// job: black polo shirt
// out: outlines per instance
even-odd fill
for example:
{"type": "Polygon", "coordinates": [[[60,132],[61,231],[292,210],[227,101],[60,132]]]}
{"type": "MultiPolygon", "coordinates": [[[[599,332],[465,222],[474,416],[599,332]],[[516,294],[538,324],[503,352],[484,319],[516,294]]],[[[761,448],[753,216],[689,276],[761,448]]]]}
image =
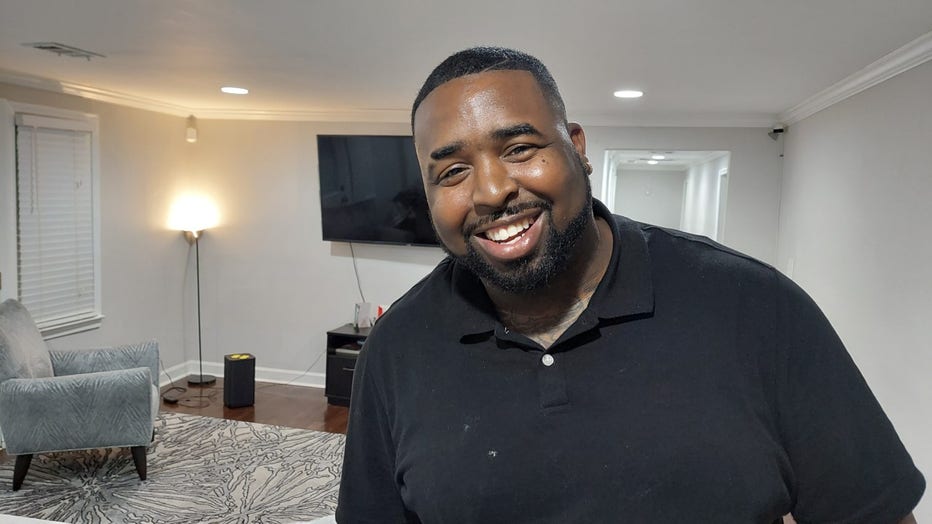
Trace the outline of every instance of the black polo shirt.
{"type": "Polygon", "coordinates": [[[503,327],[480,281],[449,258],[391,307],[373,329],[356,367],[337,522],[510,523],[708,522],[713,523],[769,523],[792,511],[798,522],[891,523],[911,512],[924,490],[923,479],[829,323],[806,294],[771,267],[702,238],[613,216],[597,201],[596,214],[610,223],[615,241],[610,265],[585,312],[549,349],[503,327]]]}

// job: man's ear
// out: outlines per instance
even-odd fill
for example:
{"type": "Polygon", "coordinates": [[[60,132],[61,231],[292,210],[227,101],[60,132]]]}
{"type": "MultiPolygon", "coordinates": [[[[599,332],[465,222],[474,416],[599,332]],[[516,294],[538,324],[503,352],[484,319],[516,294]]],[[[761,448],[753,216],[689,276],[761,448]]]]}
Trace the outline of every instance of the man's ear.
{"type": "Polygon", "coordinates": [[[580,124],[574,122],[566,123],[569,136],[577,153],[584,162],[588,161],[586,154],[586,139],[584,131],[580,124]]]}

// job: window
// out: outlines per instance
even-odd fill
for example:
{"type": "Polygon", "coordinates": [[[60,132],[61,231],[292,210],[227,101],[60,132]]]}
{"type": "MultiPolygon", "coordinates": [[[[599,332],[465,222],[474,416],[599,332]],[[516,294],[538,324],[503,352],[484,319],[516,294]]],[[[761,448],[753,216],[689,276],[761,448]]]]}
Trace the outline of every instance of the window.
{"type": "MultiPolygon", "coordinates": [[[[46,339],[98,327],[101,319],[99,258],[97,120],[94,116],[21,105],[10,104],[14,112],[15,138],[14,199],[4,196],[4,205],[15,204],[15,294],[8,291],[4,294],[16,296],[29,310],[46,339]]],[[[5,278],[4,286],[10,286],[9,278],[5,278]]],[[[10,268],[10,260],[3,265],[10,268]]]]}

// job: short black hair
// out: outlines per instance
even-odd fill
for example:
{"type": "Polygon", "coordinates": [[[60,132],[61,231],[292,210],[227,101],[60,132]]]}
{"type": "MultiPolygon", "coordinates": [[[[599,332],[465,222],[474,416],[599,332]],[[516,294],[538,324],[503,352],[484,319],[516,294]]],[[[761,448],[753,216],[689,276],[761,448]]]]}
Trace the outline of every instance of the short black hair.
{"type": "Polygon", "coordinates": [[[411,115],[412,132],[414,127],[414,116],[420,104],[434,89],[447,82],[467,75],[496,70],[513,70],[531,72],[555,114],[565,122],[566,118],[565,106],[555,81],[546,67],[540,60],[526,53],[512,49],[497,47],[479,46],[460,51],[448,57],[432,71],[422,86],[413,104],[411,115]]]}

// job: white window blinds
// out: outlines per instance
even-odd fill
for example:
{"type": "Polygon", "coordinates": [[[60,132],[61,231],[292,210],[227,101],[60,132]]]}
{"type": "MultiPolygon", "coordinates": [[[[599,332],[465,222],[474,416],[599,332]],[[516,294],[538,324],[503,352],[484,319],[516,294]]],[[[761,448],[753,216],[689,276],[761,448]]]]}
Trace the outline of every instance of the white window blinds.
{"type": "Polygon", "coordinates": [[[20,300],[29,310],[42,331],[78,324],[99,317],[95,208],[93,126],[87,122],[20,114],[16,116],[18,285],[20,300]]]}

